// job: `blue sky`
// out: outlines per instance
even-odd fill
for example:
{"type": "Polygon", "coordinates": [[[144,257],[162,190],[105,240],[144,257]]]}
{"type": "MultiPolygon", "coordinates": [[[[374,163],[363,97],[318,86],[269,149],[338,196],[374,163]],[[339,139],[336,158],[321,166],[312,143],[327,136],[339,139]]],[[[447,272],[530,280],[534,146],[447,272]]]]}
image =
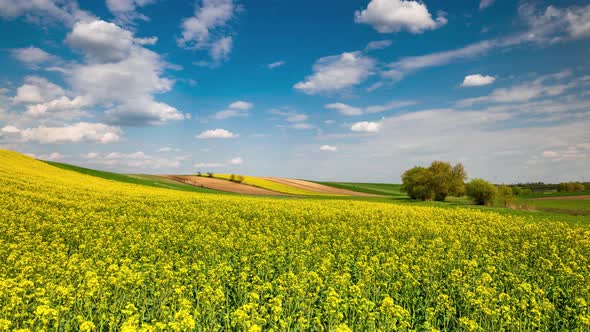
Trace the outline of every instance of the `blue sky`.
{"type": "Polygon", "coordinates": [[[154,0],[120,0],[90,1],[56,0],[20,1],[0,0],[0,147],[31,154],[40,159],[55,160],[95,168],[134,173],[191,173],[198,170],[328,180],[397,182],[404,169],[438,160],[464,163],[471,177],[482,177],[495,182],[590,180],[590,5],[585,1],[408,1],[398,0],[318,1],[154,0]]]}

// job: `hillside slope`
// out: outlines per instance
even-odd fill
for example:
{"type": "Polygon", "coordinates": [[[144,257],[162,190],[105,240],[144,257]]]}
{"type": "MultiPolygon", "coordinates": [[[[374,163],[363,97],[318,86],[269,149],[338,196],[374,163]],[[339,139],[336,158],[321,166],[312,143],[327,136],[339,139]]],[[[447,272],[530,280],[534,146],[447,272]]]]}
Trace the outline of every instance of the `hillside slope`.
{"type": "Polygon", "coordinates": [[[119,182],[128,183],[152,187],[194,192],[213,193],[221,193],[216,190],[189,185],[170,180],[159,176],[151,175],[128,175],[91,169],[69,164],[47,161],[42,161],[54,166],[63,169],[100,178],[119,182]]]}
{"type": "Polygon", "coordinates": [[[590,297],[589,229],[556,222],[534,223],[530,219],[460,208],[452,209],[354,201],[270,198],[183,192],[107,180],[62,169],[10,151],[0,150],[0,327],[5,330],[54,331],[157,331],[266,330],[391,331],[414,327],[444,330],[465,330],[468,326],[487,331],[510,330],[515,326],[523,330],[587,330],[588,310],[583,301],[590,297]]]}

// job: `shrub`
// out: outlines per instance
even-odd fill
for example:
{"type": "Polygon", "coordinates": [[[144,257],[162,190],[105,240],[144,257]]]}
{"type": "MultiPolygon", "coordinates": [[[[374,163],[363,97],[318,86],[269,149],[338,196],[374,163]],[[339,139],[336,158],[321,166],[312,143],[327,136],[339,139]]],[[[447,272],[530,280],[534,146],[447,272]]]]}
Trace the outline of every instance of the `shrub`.
{"type": "Polygon", "coordinates": [[[213,177],[213,173],[211,172],[207,172],[207,176],[211,178],[213,177]]]}
{"type": "Polygon", "coordinates": [[[468,183],[466,187],[467,195],[474,200],[475,204],[489,206],[493,204],[495,198],[497,193],[496,187],[490,183],[482,179],[473,179],[468,183]]]}
{"type": "Polygon", "coordinates": [[[240,175],[236,175],[235,180],[235,182],[240,183],[242,183],[244,180],[245,179],[244,176],[240,175]]]}
{"type": "Polygon", "coordinates": [[[583,191],[587,188],[586,187],[583,183],[579,182],[563,182],[558,184],[558,191],[563,192],[570,192],[583,191]]]}
{"type": "Polygon", "coordinates": [[[527,188],[523,189],[522,188],[520,195],[531,195],[533,193],[531,189],[527,188]]]}
{"type": "Polygon", "coordinates": [[[511,187],[504,185],[502,185],[497,188],[497,197],[498,203],[505,207],[508,207],[513,201],[513,191],[511,187]]]}
{"type": "Polygon", "coordinates": [[[202,175],[202,174],[199,170],[196,175],[197,176],[201,177],[202,175]]]}
{"type": "Polygon", "coordinates": [[[402,176],[402,190],[406,192],[410,197],[414,199],[427,200],[431,200],[434,196],[434,192],[430,186],[432,175],[430,170],[423,167],[417,167],[419,166],[413,168],[406,171],[402,176]]]}

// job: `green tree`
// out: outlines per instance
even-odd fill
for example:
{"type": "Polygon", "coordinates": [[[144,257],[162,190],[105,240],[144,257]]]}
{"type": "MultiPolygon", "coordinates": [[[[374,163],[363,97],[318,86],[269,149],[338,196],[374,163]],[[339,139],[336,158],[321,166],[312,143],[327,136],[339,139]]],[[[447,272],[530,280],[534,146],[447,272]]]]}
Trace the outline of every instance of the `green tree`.
{"type": "Polygon", "coordinates": [[[465,181],[467,178],[467,174],[462,164],[458,163],[453,167],[452,172],[452,182],[450,191],[450,195],[457,196],[455,197],[460,197],[465,195],[465,181]]]}
{"type": "Polygon", "coordinates": [[[473,199],[476,204],[481,205],[491,206],[493,203],[497,193],[496,187],[492,184],[482,179],[473,179],[468,183],[466,187],[466,191],[468,196],[473,199]]]}
{"type": "Polygon", "coordinates": [[[406,171],[402,176],[402,190],[406,192],[411,198],[423,200],[423,201],[433,199],[434,193],[430,186],[431,182],[432,175],[430,170],[426,168],[417,166],[413,168],[406,171]]]}
{"type": "Polygon", "coordinates": [[[405,172],[402,176],[402,189],[411,197],[415,199],[429,200],[433,198],[438,201],[444,201],[448,195],[460,196],[464,195],[465,191],[464,182],[467,176],[466,172],[462,164],[458,164],[452,167],[450,163],[441,161],[434,161],[428,168],[420,167],[415,167],[405,172]]]}
{"type": "Polygon", "coordinates": [[[511,189],[514,196],[518,196],[522,194],[523,189],[522,188],[517,186],[513,186],[511,189]]]}
{"type": "Polygon", "coordinates": [[[513,191],[511,187],[504,185],[502,185],[497,188],[497,199],[500,204],[505,207],[508,207],[513,201],[513,191]]]}

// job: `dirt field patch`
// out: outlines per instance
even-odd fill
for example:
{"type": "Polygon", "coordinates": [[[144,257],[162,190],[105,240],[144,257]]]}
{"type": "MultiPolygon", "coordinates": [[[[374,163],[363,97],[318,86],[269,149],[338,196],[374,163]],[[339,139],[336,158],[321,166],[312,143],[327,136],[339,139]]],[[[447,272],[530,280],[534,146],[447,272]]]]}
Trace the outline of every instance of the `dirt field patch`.
{"type": "Polygon", "coordinates": [[[536,198],[530,200],[590,200],[590,195],[581,195],[577,196],[562,196],[550,197],[536,198]]]}
{"type": "Polygon", "coordinates": [[[285,178],[269,177],[264,177],[263,179],[290,186],[296,188],[324,194],[343,195],[353,196],[374,197],[380,197],[377,195],[369,194],[365,193],[357,192],[349,190],[336,188],[312,182],[303,180],[285,178]]]}
{"type": "Polygon", "coordinates": [[[166,178],[195,186],[218,190],[233,193],[255,195],[286,195],[277,192],[252,186],[229,181],[206,177],[183,175],[164,175],[166,178]]]}

